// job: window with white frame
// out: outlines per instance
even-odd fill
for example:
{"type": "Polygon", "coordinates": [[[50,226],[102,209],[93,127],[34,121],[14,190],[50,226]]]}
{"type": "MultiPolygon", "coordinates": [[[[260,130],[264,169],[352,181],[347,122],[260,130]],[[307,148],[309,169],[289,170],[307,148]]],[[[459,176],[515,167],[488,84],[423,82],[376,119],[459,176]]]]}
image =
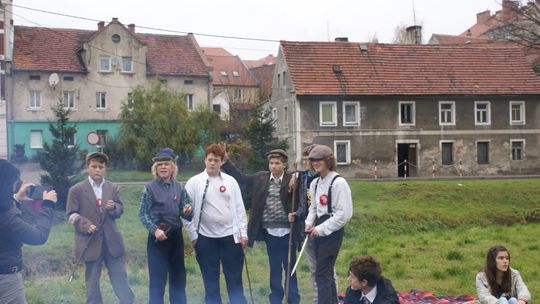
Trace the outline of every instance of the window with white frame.
{"type": "Polygon", "coordinates": [[[453,142],[441,142],[441,161],[443,165],[451,165],[454,163],[453,154],[453,142]]]}
{"type": "Polygon", "coordinates": [[[194,94],[186,94],[185,97],[186,102],[186,106],[188,110],[193,110],[194,108],[194,94]]]}
{"type": "Polygon", "coordinates": [[[400,101],[399,104],[399,125],[405,126],[408,125],[415,125],[415,102],[413,101],[400,101]]]}
{"type": "Polygon", "coordinates": [[[67,147],[70,148],[71,148],[75,147],[76,143],[76,133],[74,133],[69,137],[67,139],[67,147]]]}
{"type": "Polygon", "coordinates": [[[289,125],[288,106],[284,106],[283,109],[283,126],[284,130],[288,130],[289,129],[289,125]]]}
{"type": "Polygon", "coordinates": [[[133,110],[134,102],[133,94],[132,92],[128,92],[127,101],[127,108],[131,110],[132,108],[133,110]]]}
{"type": "Polygon", "coordinates": [[[510,124],[513,125],[521,125],[525,124],[525,102],[523,101],[510,101],[510,124]]]}
{"type": "Polygon", "coordinates": [[[491,119],[490,102],[488,101],[475,101],[475,124],[478,125],[488,125],[491,123],[491,119]]]}
{"type": "Polygon", "coordinates": [[[439,104],[439,124],[442,125],[455,125],[455,102],[453,101],[440,101],[439,104]]]}
{"type": "Polygon", "coordinates": [[[34,109],[41,108],[41,91],[35,90],[30,90],[29,93],[29,108],[34,109]]]}
{"type": "Polygon", "coordinates": [[[97,133],[99,137],[99,141],[98,144],[100,146],[106,146],[107,142],[108,134],[108,130],[96,130],[96,134],[97,133]]]}
{"type": "Polygon", "coordinates": [[[525,143],[525,141],[523,140],[511,140],[511,159],[514,160],[523,160],[523,154],[525,143]]]}
{"type": "Polygon", "coordinates": [[[74,91],[64,91],[63,94],[63,102],[64,108],[69,109],[73,109],[75,108],[74,99],[75,101],[75,96],[74,91]]]}
{"type": "Polygon", "coordinates": [[[340,165],[346,165],[350,164],[351,160],[350,159],[350,141],[348,140],[338,140],[334,141],[334,149],[336,157],[337,164],[340,165]]]}
{"type": "Polygon", "coordinates": [[[107,109],[107,101],[106,92],[96,92],[96,109],[107,109]]]}
{"type": "Polygon", "coordinates": [[[127,56],[123,56],[125,57],[122,57],[122,71],[125,72],[133,72],[133,62],[132,57],[127,56]]]}
{"type": "Polygon", "coordinates": [[[489,162],[489,142],[487,141],[478,141],[477,144],[477,163],[480,164],[488,164],[489,162]]]}
{"type": "Polygon", "coordinates": [[[242,98],[242,89],[240,88],[235,88],[234,99],[235,100],[241,100],[242,98]]]}
{"type": "Polygon", "coordinates": [[[320,102],[319,106],[320,126],[337,126],[337,107],[336,102],[320,102]]]}
{"type": "Polygon", "coordinates": [[[30,133],[30,148],[40,149],[43,148],[43,131],[41,130],[31,130],[30,133]]]}
{"type": "Polygon", "coordinates": [[[110,72],[111,70],[111,60],[110,56],[107,56],[104,55],[100,56],[100,72],[110,72]]]}
{"type": "Polygon", "coordinates": [[[360,124],[360,103],[358,102],[348,101],[344,101],[343,104],[343,125],[346,126],[359,126],[360,124]]]}

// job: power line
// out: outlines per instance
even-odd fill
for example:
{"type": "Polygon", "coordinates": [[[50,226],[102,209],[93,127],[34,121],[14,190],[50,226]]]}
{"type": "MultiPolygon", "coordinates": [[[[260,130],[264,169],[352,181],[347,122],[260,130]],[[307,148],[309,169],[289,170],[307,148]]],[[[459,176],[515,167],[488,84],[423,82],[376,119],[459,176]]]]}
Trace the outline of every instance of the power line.
{"type": "MultiPolygon", "coordinates": [[[[245,40],[263,42],[267,42],[276,43],[281,42],[278,40],[268,39],[245,37],[236,36],[220,35],[212,34],[200,33],[185,31],[164,29],[153,27],[136,25],[139,28],[158,31],[164,32],[184,34],[190,34],[207,37],[219,38],[241,40],[245,40]]],[[[103,20],[100,20],[68,14],[55,12],[23,6],[19,5],[11,4],[11,6],[24,9],[35,11],[43,13],[72,18],[84,20],[88,21],[99,22],[103,20]]]]}

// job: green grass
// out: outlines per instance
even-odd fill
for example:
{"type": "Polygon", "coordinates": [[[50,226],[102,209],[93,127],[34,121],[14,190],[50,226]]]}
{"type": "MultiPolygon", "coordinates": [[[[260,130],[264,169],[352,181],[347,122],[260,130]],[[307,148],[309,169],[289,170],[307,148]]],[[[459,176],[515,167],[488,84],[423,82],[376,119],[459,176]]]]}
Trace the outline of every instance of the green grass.
{"type": "MultiPolygon", "coordinates": [[[[354,203],[354,216],[346,228],[345,238],[336,267],[339,278],[339,291],[345,291],[348,262],[352,257],[365,254],[375,255],[382,263],[384,274],[392,280],[398,291],[403,292],[418,288],[441,294],[475,294],[474,276],[483,265],[486,251],[491,246],[498,243],[506,245],[512,253],[512,267],[519,269],[533,295],[540,293],[540,263],[538,259],[540,248],[537,241],[540,237],[540,179],[524,180],[488,180],[377,182],[350,182],[354,203]]],[[[47,245],[35,247],[24,246],[24,259],[28,275],[25,280],[28,303],[81,303],[85,295],[83,278],[84,270],[80,265],[73,282],[66,282],[73,263],[73,228],[65,223],[54,227],[47,245]]],[[[137,303],[147,303],[146,232],[138,220],[138,202],[141,186],[122,186],[121,194],[125,204],[125,215],[117,221],[128,248],[128,278],[137,298],[137,303]]],[[[248,260],[255,303],[264,303],[269,292],[268,283],[268,265],[264,243],[256,243],[254,248],[248,250],[248,260]]],[[[188,298],[191,303],[202,303],[203,291],[201,276],[190,245],[186,245],[186,266],[188,274],[188,298]]],[[[305,304],[311,296],[310,274],[306,263],[303,259],[298,272],[299,285],[305,304]]],[[[102,289],[106,303],[113,303],[115,298],[105,272],[102,278],[102,289]]],[[[245,294],[249,297],[247,279],[244,278],[245,294]]],[[[107,178],[114,180],[121,177],[119,172],[115,179],[111,171],[107,178]]],[[[136,174],[125,172],[127,176],[136,174]]]]}

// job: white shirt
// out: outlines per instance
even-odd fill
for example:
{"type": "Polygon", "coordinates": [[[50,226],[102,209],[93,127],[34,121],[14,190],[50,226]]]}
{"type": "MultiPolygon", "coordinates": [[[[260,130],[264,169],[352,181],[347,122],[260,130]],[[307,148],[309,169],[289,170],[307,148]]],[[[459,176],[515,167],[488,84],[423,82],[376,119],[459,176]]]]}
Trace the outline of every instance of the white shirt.
{"type": "MultiPolygon", "coordinates": [[[[343,227],[351,219],[353,210],[351,191],[348,184],[344,178],[338,177],[334,182],[332,186],[332,216],[322,224],[315,227],[320,236],[327,236],[343,227]]],[[[334,171],[330,171],[325,178],[320,177],[313,180],[310,186],[310,193],[312,194],[312,198],[305,224],[313,226],[315,222],[316,217],[321,217],[328,213],[328,205],[321,205],[321,196],[328,194],[328,189],[333,179],[338,173],[334,171]],[[316,186],[317,190],[315,191],[316,186]]]]}
{"type": "Polygon", "coordinates": [[[373,303],[377,295],[377,286],[375,285],[372,290],[370,290],[367,294],[363,294],[363,297],[365,297],[370,301],[368,302],[373,303]]]}
{"type": "Polygon", "coordinates": [[[103,178],[101,183],[98,185],[89,175],[88,177],[89,181],[93,189],[96,199],[101,200],[102,198],[102,192],[103,186],[105,182],[105,179],[103,178]]]}
{"type": "MultiPolygon", "coordinates": [[[[289,234],[290,230],[290,228],[266,228],[266,229],[268,233],[269,234],[276,237],[281,237],[286,235],[289,234]]],[[[284,173],[284,171],[278,179],[277,178],[278,183],[276,184],[281,185],[283,179],[284,173]]],[[[270,183],[276,183],[275,180],[276,180],[272,174],[270,174],[270,183]]]]}
{"type": "Polygon", "coordinates": [[[229,236],[233,234],[233,228],[232,224],[233,218],[232,213],[233,207],[232,205],[230,191],[228,192],[223,179],[220,175],[219,177],[209,177],[209,185],[207,189],[202,210],[199,233],[207,237],[218,238],[229,236]]]}
{"type": "MultiPolygon", "coordinates": [[[[247,239],[247,219],[244,205],[239,186],[235,179],[231,176],[220,171],[220,176],[229,198],[229,204],[232,217],[232,233],[236,243],[240,243],[240,237],[243,237],[247,239]]],[[[201,213],[201,209],[205,186],[209,177],[206,170],[189,179],[185,186],[187,192],[192,201],[193,215],[193,219],[190,221],[182,220],[186,228],[189,239],[193,241],[198,238],[197,230],[201,213]]]]}

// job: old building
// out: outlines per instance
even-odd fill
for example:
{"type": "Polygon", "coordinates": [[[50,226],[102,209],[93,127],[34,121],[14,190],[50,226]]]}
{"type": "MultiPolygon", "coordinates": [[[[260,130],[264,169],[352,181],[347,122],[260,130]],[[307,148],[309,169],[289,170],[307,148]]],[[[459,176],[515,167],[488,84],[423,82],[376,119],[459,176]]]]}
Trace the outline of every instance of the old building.
{"type": "Polygon", "coordinates": [[[297,42],[281,41],[273,83],[273,93],[269,104],[277,118],[277,137],[289,140],[291,159],[299,159],[302,148],[312,143],[326,144],[334,149],[340,173],[350,176],[372,177],[376,174],[383,177],[415,176],[448,175],[479,175],[540,173],[540,123],[538,119],[540,112],[540,83],[526,59],[520,47],[507,44],[417,45],[368,44],[345,42],[297,42]]]}
{"type": "Polygon", "coordinates": [[[59,101],[71,110],[70,120],[76,124],[78,131],[72,142],[80,145],[82,149],[94,149],[87,144],[86,135],[92,130],[100,135],[100,145],[106,144],[107,137],[117,135],[120,126],[119,115],[123,104],[129,106],[132,90],[138,86],[149,87],[152,81],[158,76],[167,87],[186,94],[187,108],[192,109],[199,105],[210,106],[212,87],[209,68],[195,39],[191,34],[183,36],[136,33],[134,23],[126,27],[115,18],[109,23],[99,22],[96,31],[69,29],[15,26],[13,64],[8,79],[12,92],[8,96],[8,136],[10,144],[26,144],[27,154],[31,156],[42,147],[44,141],[49,141],[51,136],[48,130],[48,122],[55,119],[50,107],[59,101]]]}
{"type": "Polygon", "coordinates": [[[10,69],[10,63],[12,59],[12,34],[11,36],[13,22],[11,10],[12,6],[11,7],[12,0],[0,1],[0,158],[6,159],[8,156],[7,122],[6,87],[6,70],[10,69]]]}

